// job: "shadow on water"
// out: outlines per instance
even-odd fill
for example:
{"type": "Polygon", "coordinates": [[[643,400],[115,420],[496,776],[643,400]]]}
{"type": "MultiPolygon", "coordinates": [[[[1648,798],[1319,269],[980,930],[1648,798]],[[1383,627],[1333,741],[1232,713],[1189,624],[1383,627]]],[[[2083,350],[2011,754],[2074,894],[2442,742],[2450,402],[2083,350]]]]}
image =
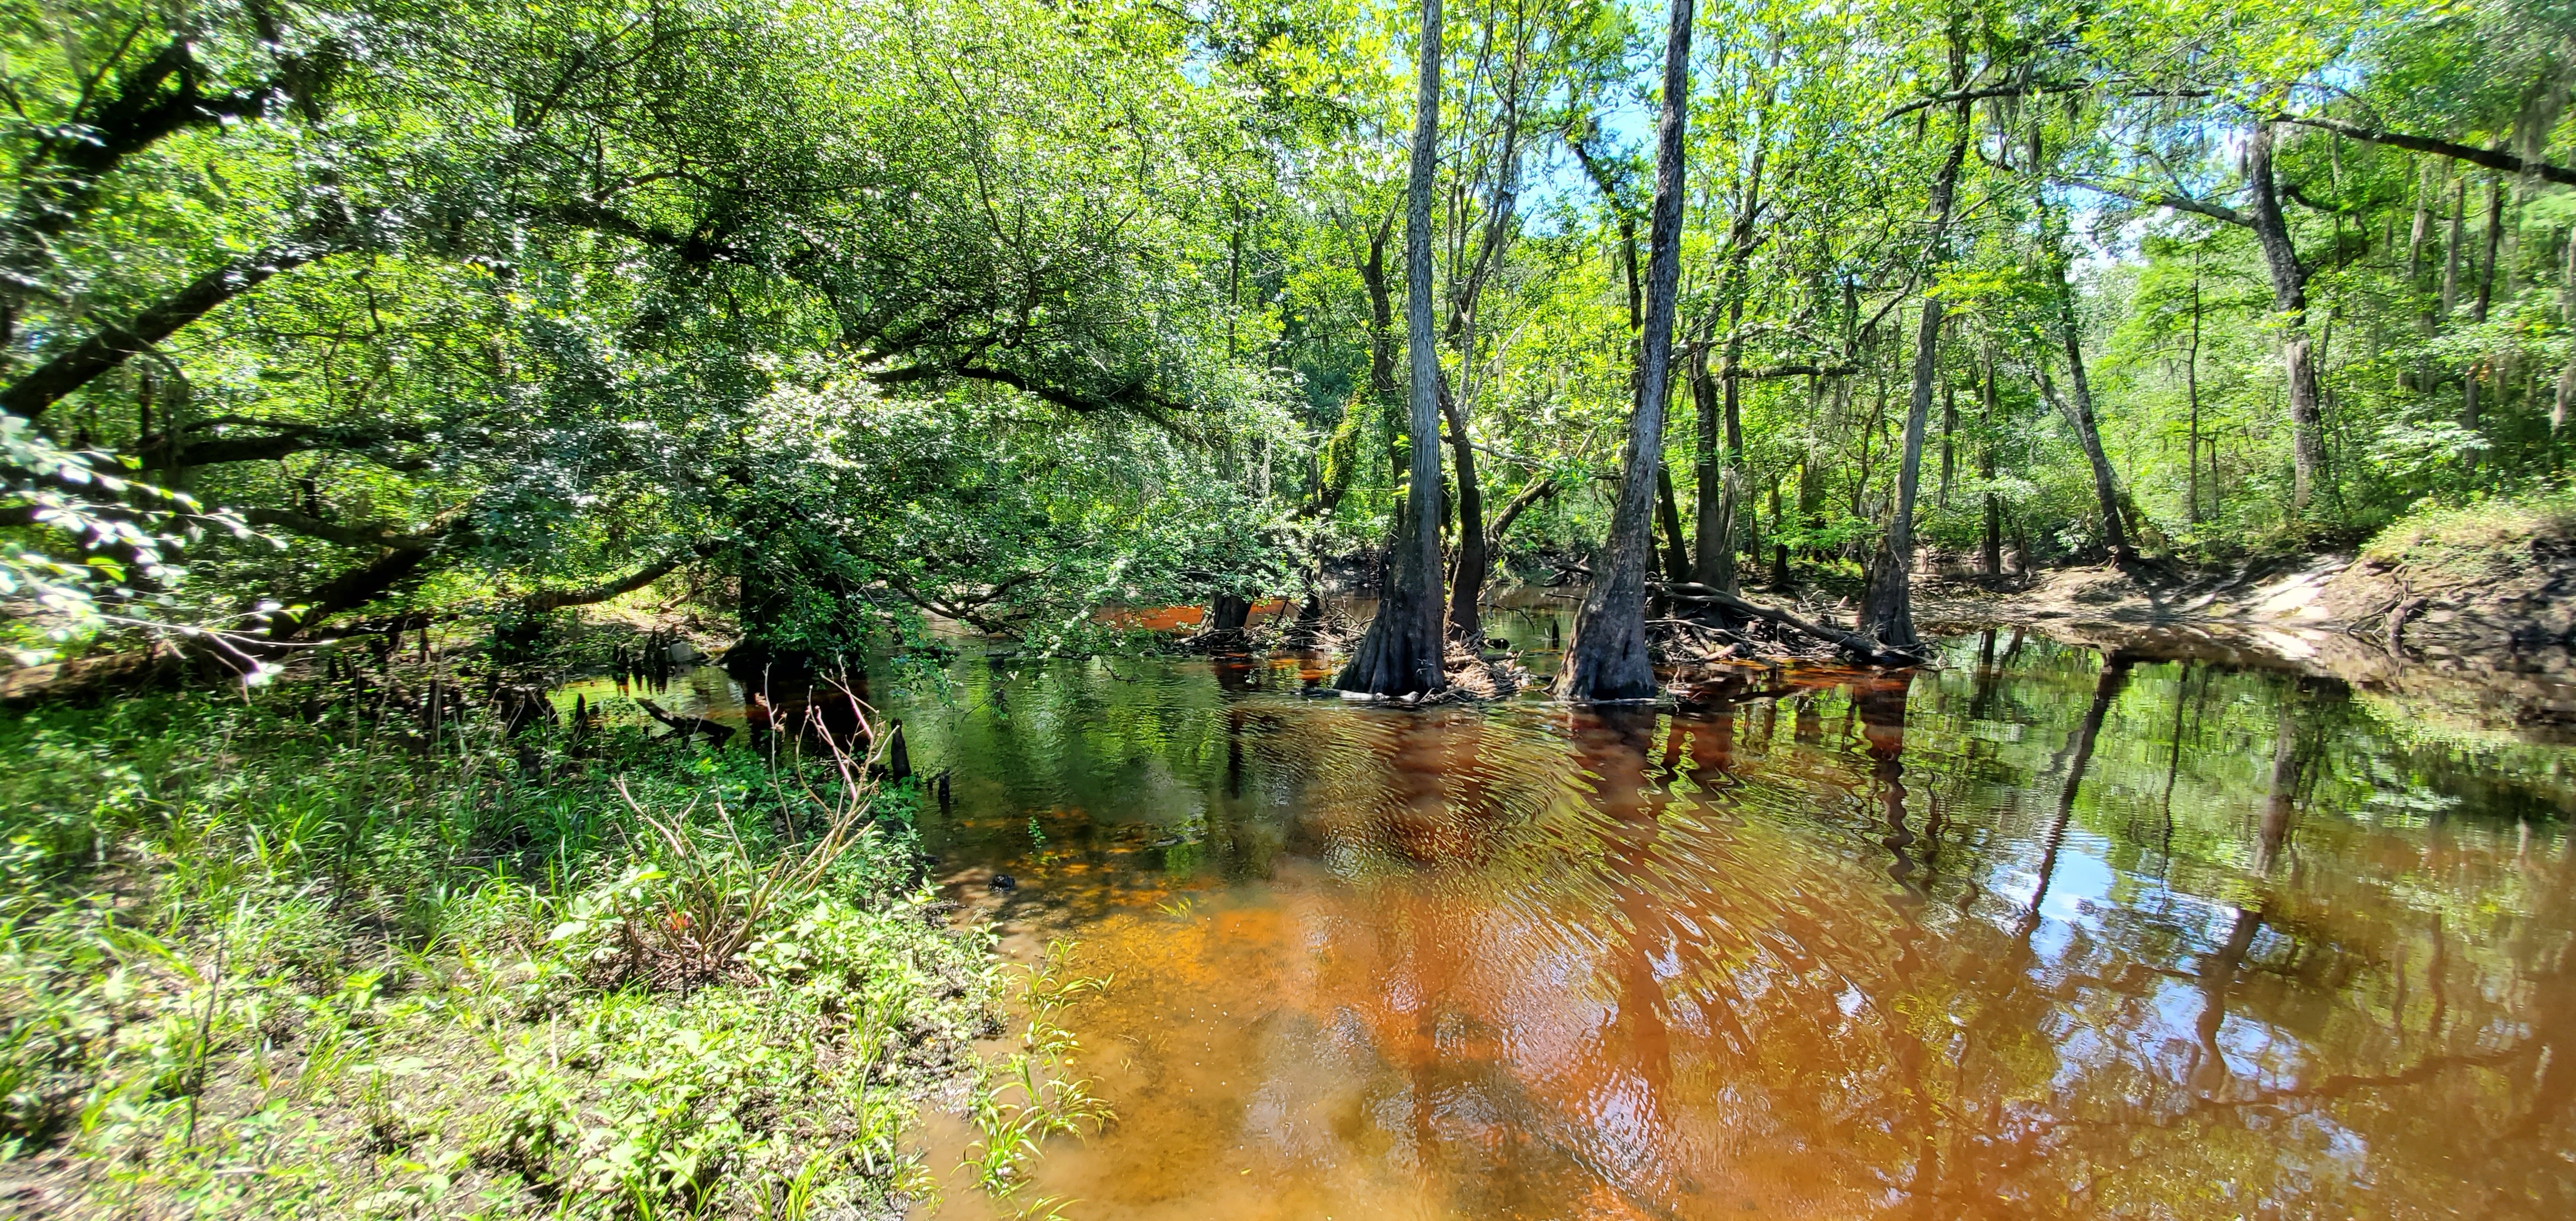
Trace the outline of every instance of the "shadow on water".
{"type": "MultiPolygon", "coordinates": [[[[1061,1014],[1086,1045],[1077,1064],[1122,1116],[1104,1135],[1051,1147],[1025,1197],[1078,1198],[1083,1217],[2564,1216],[2576,1211],[2576,855],[2566,837],[2576,778],[2562,749],[2430,727],[2330,680],[2059,644],[2003,630],[1949,640],[1938,667],[1899,677],[1823,669],[1752,673],[1663,710],[1579,710],[1537,701],[1399,712],[1311,697],[1317,663],[1296,659],[960,663],[944,701],[888,696],[907,717],[919,766],[953,769],[953,810],[923,827],[943,885],[1002,924],[1022,954],[1044,939],[1073,939],[1075,971],[1115,977],[1108,991],[1061,1014]],[[1008,896],[981,885],[995,871],[1021,880],[1008,896]]],[[[952,1191],[949,1216],[989,1206],[952,1191]]]]}

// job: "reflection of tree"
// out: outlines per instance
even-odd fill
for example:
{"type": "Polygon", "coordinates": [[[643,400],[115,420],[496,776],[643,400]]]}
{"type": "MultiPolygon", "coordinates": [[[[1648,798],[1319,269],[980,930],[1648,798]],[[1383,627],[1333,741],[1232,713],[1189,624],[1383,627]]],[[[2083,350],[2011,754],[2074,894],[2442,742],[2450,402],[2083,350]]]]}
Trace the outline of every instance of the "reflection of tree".
{"type": "Polygon", "coordinates": [[[1925,892],[1912,879],[1917,867],[1906,851],[1918,840],[1907,825],[1902,761],[1911,675],[1906,673],[1893,678],[1854,685],[1851,699],[1862,726],[1872,767],[1872,785],[1880,801],[1888,834],[1880,842],[1895,859],[1887,874],[1918,898],[1925,892]]]}
{"type": "Polygon", "coordinates": [[[2276,734],[2269,783],[2254,860],[2256,872],[2269,873],[2286,837],[2292,818],[2300,768],[2297,724],[2292,712],[2291,696],[2285,692],[2278,705],[2276,734]]]}
{"type": "MultiPolygon", "coordinates": [[[[2434,832],[2388,814],[2350,774],[2366,724],[2331,689],[2294,693],[2276,677],[2078,652],[2036,639],[1971,668],[1922,674],[1917,687],[1792,672],[1789,717],[1750,689],[1673,716],[1662,742],[1645,713],[1387,711],[1227,692],[1200,670],[1185,691],[1094,677],[1077,693],[1028,687],[1012,719],[1024,750],[956,754],[1032,795],[1111,785],[1109,760],[1151,755],[1234,815],[1292,794],[1309,869],[1282,868],[1276,889],[1304,908],[1275,926],[1244,922],[1295,978],[1265,1087],[1291,1089],[1343,1029],[1367,1097],[1320,1125],[1354,1163],[1383,1159],[1420,1171],[1451,1213],[1733,1216],[1747,1199],[1776,1214],[1822,1216],[2343,1215],[2445,1200],[2467,1215],[2542,1216],[2567,1211],[2576,1071],[2576,864],[2547,823],[2521,856],[2512,828],[2464,804],[2434,832]],[[1862,749],[1783,748],[1813,741],[1844,694],[1862,749]],[[1861,799],[1894,866],[1837,814],[1861,799]],[[2100,903],[2042,905],[2079,885],[2100,903]]],[[[2442,791],[2418,763],[2376,792],[2442,791]]]]}
{"type": "Polygon", "coordinates": [[[2085,714],[2071,735],[2065,753],[2065,774],[2058,792],[2054,817],[2043,837],[2034,890],[2021,921],[2018,935],[2025,944],[2039,925],[2044,901],[2053,882],[2063,839],[2073,817],[2078,794],[2093,757],[2106,716],[2129,680],[2133,659],[2115,652],[2105,657],[2085,714]]]}
{"type": "Polygon", "coordinates": [[[1651,889],[1663,799],[1647,787],[1647,754],[1656,718],[1649,709],[1601,707],[1576,712],[1572,723],[1575,751],[1597,783],[1595,801],[1603,820],[1605,859],[1601,877],[1626,934],[1605,948],[1613,981],[1617,1043],[1602,1049],[1633,1070],[1644,1095],[1630,1109],[1639,1129],[1626,1148],[1604,1151],[1620,1156],[1628,1175],[1613,1180],[1629,1197],[1652,1196],[1637,1180],[1660,1181],[1667,1178],[1670,1122],[1666,1114],[1673,1065],[1663,986],[1656,973],[1656,962],[1671,938],[1662,898],[1651,889]]]}

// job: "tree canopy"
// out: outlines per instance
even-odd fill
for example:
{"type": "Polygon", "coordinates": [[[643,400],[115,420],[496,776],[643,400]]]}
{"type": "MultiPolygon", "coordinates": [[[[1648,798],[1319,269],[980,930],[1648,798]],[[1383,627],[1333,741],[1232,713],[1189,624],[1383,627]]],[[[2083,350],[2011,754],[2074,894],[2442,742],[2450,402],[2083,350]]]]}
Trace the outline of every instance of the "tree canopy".
{"type": "Polygon", "coordinates": [[[720,0],[11,6],[0,122],[0,363],[9,641],[29,661],[177,623],[296,640],[351,617],[430,606],[525,618],[664,581],[732,614],[759,647],[831,655],[914,634],[927,614],[1061,648],[1084,643],[1098,605],[1308,593],[1331,560],[1374,556],[1431,470],[1451,630],[1476,635],[1475,596],[1498,566],[1528,575],[1607,562],[1621,487],[1652,475],[1651,577],[1665,586],[1905,579],[1929,551],[1990,572],[2077,555],[2208,558],[2356,539],[2417,503],[2537,490],[2558,480],[2576,380],[2575,10],[2562,0],[2239,7],[2160,0],[2029,4],[1711,0],[1668,40],[1664,6],[1454,2],[1427,60],[1418,6],[1311,0],[1190,6],[879,0],[760,7],[720,0]],[[1657,205],[1676,216],[1670,372],[1644,463],[1627,461],[1650,322],[1657,205]],[[1406,328],[1406,182],[1417,130],[1427,132],[1428,332],[1406,328]],[[1652,150],[1673,45],[1687,110],[1666,200],[1652,150]],[[1440,122],[1415,124],[1426,79],[1440,122]]]}

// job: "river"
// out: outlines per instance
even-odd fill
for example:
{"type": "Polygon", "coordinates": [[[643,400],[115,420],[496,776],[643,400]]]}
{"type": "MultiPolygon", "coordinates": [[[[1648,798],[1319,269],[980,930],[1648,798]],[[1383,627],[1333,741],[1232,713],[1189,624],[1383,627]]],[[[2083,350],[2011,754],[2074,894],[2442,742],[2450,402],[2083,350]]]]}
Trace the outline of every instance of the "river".
{"type": "MultiPolygon", "coordinates": [[[[1938,665],[1900,677],[1820,667],[1757,671],[1665,708],[1582,710],[1536,698],[1405,711],[1318,697],[1316,663],[1297,658],[1026,661],[962,654],[941,681],[895,697],[918,768],[951,770],[953,802],[923,823],[935,879],[1024,962],[1066,940],[1070,971],[1110,983],[1056,1015],[1084,1044],[1075,1066],[1120,1117],[1097,1136],[1053,1139],[1018,1198],[997,1206],[953,1180],[941,1216],[1005,1215],[1042,1198],[1081,1218],[2372,1217],[2576,1215],[2576,900],[2576,754],[2508,734],[2433,724],[2350,687],[2284,672],[2098,651],[2006,630],[1946,639],[1938,665]]],[[[682,677],[717,712],[732,693],[712,669],[682,677]]],[[[962,1125],[940,1121],[926,1139],[952,1161],[962,1125]]],[[[1519,615],[1510,633],[1543,644],[1544,619],[1519,615]]]]}

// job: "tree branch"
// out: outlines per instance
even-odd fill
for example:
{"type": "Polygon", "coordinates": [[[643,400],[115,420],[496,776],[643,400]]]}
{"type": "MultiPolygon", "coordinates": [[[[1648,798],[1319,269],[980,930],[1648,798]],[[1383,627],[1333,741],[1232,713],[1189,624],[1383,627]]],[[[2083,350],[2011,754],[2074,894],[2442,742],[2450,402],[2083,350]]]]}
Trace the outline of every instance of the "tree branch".
{"type": "Polygon", "coordinates": [[[2253,223],[2250,216],[2234,208],[2160,190],[2099,183],[2069,176],[2055,176],[2052,180],[2062,185],[2076,187],[2140,205],[2198,214],[2229,224],[2251,228],[2253,223]]]}
{"type": "Polygon", "coordinates": [[[235,259],[203,274],[178,291],[144,310],[128,325],[106,324],[84,341],[25,374],[0,392],[0,408],[33,419],[57,402],[137,354],[149,350],[176,331],[277,274],[339,251],[343,247],[325,239],[293,243],[235,259]]]}
{"type": "Polygon", "coordinates": [[[520,608],[527,613],[542,613],[567,607],[593,604],[617,597],[650,584],[684,565],[699,554],[700,548],[684,548],[663,557],[630,574],[602,584],[571,590],[538,592],[521,599],[520,608]]]}
{"type": "Polygon", "coordinates": [[[1744,380],[1761,380],[1805,376],[1844,376],[1860,373],[1861,365],[1850,364],[1793,363],[1759,367],[1725,369],[1718,375],[1722,378],[1744,380]]]}
{"type": "Polygon", "coordinates": [[[2528,161],[2503,150],[2481,148],[2445,140],[2374,129],[2330,119],[2283,114],[2276,117],[2279,121],[2331,132],[2352,139],[2441,156],[2517,175],[2533,174],[2547,181],[2564,185],[2576,185],[2576,170],[2536,160],[2528,161]]]}

